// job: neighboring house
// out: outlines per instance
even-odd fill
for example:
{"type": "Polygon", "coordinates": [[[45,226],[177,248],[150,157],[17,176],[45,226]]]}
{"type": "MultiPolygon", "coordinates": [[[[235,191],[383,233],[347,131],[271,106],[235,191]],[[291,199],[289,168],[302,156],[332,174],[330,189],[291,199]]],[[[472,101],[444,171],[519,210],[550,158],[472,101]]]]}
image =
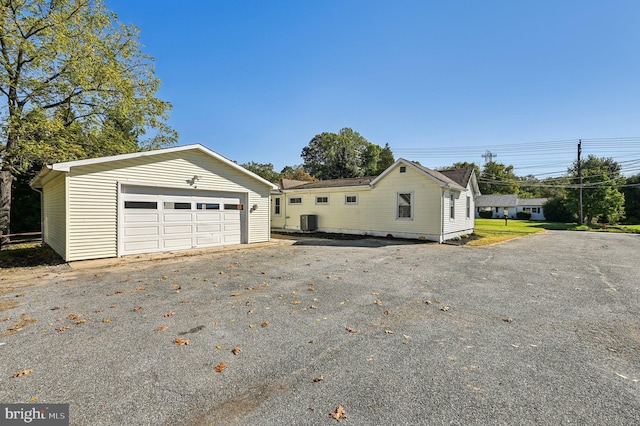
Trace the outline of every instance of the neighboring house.
{"type": "Polygon", "coordinates": [[[506,215],[510,218],[517,218],[517,213],[523,211],[531,213],[531,220],[545,220],[543,205],[547,202],[547,198],[520,199],[514,194],[508,194],[504,195],[480,195],[476,201],[476,211],[475,216],[479,219],[479,211],[493,211],[492,218],[502,218],[506,215]]]}
{"type": "Polygon", "coordinates": [[[119,256],[133,254],[269,241],[270,235],[269,193],[276,186],[242,167],[199,144],[62,163],[45,166],[31,182],[31,187],[42,193],[43,241],[68,261],[119,256]]]}
{"type": "Polygon", "coordinates": [[[471,169],[452,170],[438,172],[400,158],[379,176],[311,182],[282,182],[279,189],[272,192],[272,214],[271,227],[275,230],[301,230],[305,224],[324,232],[420,239],[442,242],[474,231],[475,200],[479,193],[475,172],[471,169]],[[300,220],[302,215],[309,219],[308,215],[315,216],[313,221],[300,220]]]}

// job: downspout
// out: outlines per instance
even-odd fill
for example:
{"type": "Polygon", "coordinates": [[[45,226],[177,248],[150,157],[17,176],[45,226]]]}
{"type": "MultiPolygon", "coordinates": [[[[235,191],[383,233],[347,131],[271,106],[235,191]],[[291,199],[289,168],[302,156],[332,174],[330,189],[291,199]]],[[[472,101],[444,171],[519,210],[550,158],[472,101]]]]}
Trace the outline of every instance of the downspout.
{"type": "Polygon", "coordinates": [[[43,246],[44,246],[44,224],[43,220],[44,218],[44,206],[43,191],[32,187],[32,189],[40,194],[40,203],[41,201],[40,212],[41,216],[40,218],[41,238],[43,246]]]}
{"type": "Polygon", "coordinates": [[[445,189],[443,186],[442,190],[441,205],[441,214],[440,218],[441,224],[441,229],[440,238],[439,236],[440,243],[444,243],[444,205],[445,193],[445,189]]]}

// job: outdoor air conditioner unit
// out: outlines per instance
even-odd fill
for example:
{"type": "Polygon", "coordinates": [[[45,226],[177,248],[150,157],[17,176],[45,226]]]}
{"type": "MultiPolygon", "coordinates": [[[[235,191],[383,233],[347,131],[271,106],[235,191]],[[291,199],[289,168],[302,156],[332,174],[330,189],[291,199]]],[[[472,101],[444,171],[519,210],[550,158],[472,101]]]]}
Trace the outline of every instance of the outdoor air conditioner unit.
{"type": "Polygon", "coordinates": [[[300,229],[303,231],[313,231],[317,230],[318,226],[318,222],[317,215],[310,215],[306,214],[300,216],[300,229]]]}

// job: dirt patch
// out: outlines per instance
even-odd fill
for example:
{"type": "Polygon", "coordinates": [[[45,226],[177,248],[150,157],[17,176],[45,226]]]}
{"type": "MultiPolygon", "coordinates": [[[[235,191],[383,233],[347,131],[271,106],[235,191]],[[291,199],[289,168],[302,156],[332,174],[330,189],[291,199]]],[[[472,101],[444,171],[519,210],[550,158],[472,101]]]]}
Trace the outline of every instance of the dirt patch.
{"type": "Polygon", "coordinates": [[[26,314],[22,314],[21,319],[11,327],[5,332],[0,334],[0,338],[16,333],[24,328],[30,324],[36,323],[37,320],[35,318],[31,318],[26,314]]]}
{"type": "Polygon", "coordinates": [[[12,300],[8,300],[6,301],[0,302],[0,312],[8,310],[15,308],[18,304],[17,301],[12,300]]]}
{"type": "Polygon", "coordinates": [[[0,250],[0,268],[18,268],[27,267],[50,266],[59,265],[65,263],[58,254],[48,247],[39,245],[35,246],[12,246],[6,249],[0,250]]]}

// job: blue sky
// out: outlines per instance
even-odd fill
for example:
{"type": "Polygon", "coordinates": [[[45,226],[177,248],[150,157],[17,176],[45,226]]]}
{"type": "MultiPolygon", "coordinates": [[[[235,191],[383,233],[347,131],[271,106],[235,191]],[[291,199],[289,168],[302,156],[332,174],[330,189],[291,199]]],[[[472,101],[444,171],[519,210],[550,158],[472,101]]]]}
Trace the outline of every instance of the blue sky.
{"type": "Polygon", "coordinates": [[[483,164],[482,154],[488,150],[497,155],[496,161],[515,165],[517,175],[537,174],[543,177],[563,172],[575,158],[578,138],[583,138],[583,154],[613,157],[624,164],[627,174],[640,173],[640,2],[635,0],[439,1],[325,0],[321,1],[105,0],[122,22],[139,26],[145,53],[155,57],[156,73],[163,83],[158,97],[174,104],[169,124],[180,133],[180,145],[200,143],[237,162],[273,163],[275,169],[302,163],[300,152],[317,133],[350,127],[375,144],[389,143],[396,157],[402,157],[436,169],[461,160],[483,164]]]}

